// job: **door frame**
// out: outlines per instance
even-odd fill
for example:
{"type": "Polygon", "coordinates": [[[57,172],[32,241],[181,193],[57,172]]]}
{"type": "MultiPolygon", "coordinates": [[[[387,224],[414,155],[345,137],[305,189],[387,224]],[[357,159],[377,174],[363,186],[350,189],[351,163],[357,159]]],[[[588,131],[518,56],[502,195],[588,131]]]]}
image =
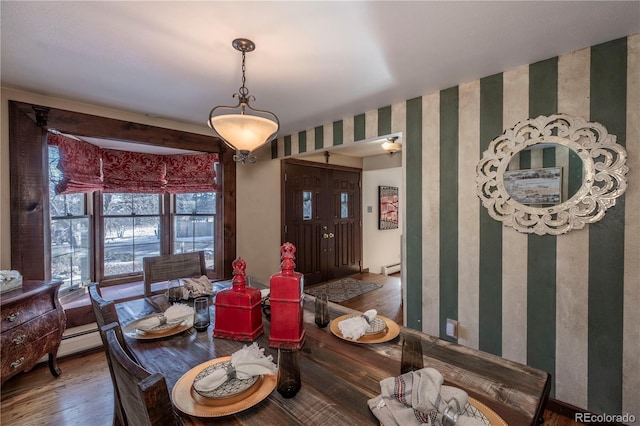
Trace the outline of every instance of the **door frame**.
{"type": "Polygon", "coordinates": [[[280,195],[281,201],[281,244],[285,243],[286,210],[285,189],[285,164],[318,168],[330,170],[341,170],[343,171],[359,173],[359,178],[360,184],[359,188],[360,192],[360,207],[358,211],[359,230],[360,234],[359,239],[359,250],[361,255],[360,266],[360,272],[363,272],[363,267],[364,262],[363,255],[364,255],[363,248],[362,205],[362,174],[363,170],[361,168],[309,161],[291,158],[281,160],[280,172],[281,170],[281,197],[280,195]]]}

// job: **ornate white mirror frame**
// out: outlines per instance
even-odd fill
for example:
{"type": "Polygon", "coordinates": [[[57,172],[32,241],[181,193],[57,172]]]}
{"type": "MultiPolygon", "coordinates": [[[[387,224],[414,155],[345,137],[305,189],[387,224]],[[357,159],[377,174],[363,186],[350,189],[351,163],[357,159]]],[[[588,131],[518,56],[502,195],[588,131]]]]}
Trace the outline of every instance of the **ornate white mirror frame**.
{"type": "Polygon", "coordinates": [[[585,224],[599,221],[604,215],[607,209],[614,206],[617,198],[625,192],[627,185],[626,175],[629,170],[625,163],[627,154],[624,148],[616,142],[616,137],[609,134],[603,125],[593,122],[588,122],[580,117],[559,114],[550,116],[541,116],[521,122],[494,139],[490,144],[477,166],[477,175],[476,179],[478,195],[491,217],[523,233],[548,234],[556,235],[563,234],[573,229],[582,229],[585,224]],[[582,162],[583,170],[581,188],[567,200],[556,205],[546,206],[535,206],[523,204],[513,199],[505,189],[504,174],[512,158],[517,154],[537,144],[561,144],[578,155],[582,162]]]}

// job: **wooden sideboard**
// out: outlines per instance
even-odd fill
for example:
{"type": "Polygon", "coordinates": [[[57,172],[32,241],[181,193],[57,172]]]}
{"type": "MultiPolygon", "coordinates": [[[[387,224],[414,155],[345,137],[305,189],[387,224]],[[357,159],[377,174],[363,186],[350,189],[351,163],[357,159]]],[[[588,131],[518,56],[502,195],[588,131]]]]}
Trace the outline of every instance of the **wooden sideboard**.
{"type": "Polygon", "coordinates": [[[62,281],[23,281],[23,287],[5,292],[0,296],[1,348],[0,374],[2,383],[18,373],[30,370],[44,355],[48,354],[51,373],[57,377],[61,372],[57,364],[57,354],[66,323],[66,317],[58,298],[58,293],[62,281]]]}

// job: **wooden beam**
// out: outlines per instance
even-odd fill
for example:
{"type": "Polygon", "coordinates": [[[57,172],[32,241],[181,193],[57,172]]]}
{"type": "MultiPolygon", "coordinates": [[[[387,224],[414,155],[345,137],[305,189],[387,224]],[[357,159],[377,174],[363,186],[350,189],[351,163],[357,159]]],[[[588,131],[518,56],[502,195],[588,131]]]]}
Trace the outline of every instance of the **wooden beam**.
{"type": "Polygon", "coordinates": [[[49,169],[47,165],[46,132],[28,118],[10,101],[9,106],[9,133],[11,225],[11,268],[19,271],[25,280],[49,280],[51,260],[49,222],[49,189],[48,176],[44,171],[49,169]]]}
{"type": "Polygon", "coordinates": [[[28,116],[36,123],[41,122],[37,112],[43,109],[48,109],[46,128],[79,137],[89,137],[153,145],[163,147],[198,151],[202,152],[221,153],[226,148],[224,143],[218,138],[213,135],[209,136],[126,121],[59,109],[45,107],[19,102],[13,102],[19,110],[28,116]]]}

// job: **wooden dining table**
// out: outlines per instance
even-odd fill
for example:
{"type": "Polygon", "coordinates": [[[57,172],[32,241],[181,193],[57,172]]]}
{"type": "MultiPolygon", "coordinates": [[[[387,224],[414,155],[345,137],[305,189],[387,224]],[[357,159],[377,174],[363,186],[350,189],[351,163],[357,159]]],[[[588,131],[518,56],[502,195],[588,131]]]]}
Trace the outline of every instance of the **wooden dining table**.
{"type": "MultiPolygon", "coordinates": [[[[380,381],[385,378],[399,375],[403,339],[407,334],[418,337],[422,346],[424,367],[434,367],[443,375],[445,384],[463,389],[473,398],[490,408],[508,424],[517,426],[538,424],[550,391],[550,375],[546,372],[487,353],[453,343],[401,326],[399,335],[390,341],[372,344],[355,343],[339,338],[331,332],[330,327],[320,328],[315,325],[313,297],[305,294],[304,309],[305,342],[299,354],[302,386],[296,397],[285,399],[275,390],[260,402],[243,411],[221,417],[198,418],[177,411],[185,425],[220,424],[273,425],[375,425],[380,424],[368,407],[367,401],[381,393],[380,381]]],[[[248,343],[212,337],[215,306],[211,305],[212,323],[207,331],[199,332],[192,328],[168,337],[146,340],[126,336],[126,343],[143,367],[152,372],[160,373],[165,377],[170,393],[184,374],[205,362],[230,355],[248,343]]],[[[115,306],[122,326],[149,314],[161,312],[169,306],[163,295],[119,303],[115,306]]],[[[255,340],[264,351],[277,359],[277,349],[269,347],[269,322],[263,315],[264,333],[255,340]]],[[[332,318],[357,312],[330,302],[330,311],[332,318]]]]}

